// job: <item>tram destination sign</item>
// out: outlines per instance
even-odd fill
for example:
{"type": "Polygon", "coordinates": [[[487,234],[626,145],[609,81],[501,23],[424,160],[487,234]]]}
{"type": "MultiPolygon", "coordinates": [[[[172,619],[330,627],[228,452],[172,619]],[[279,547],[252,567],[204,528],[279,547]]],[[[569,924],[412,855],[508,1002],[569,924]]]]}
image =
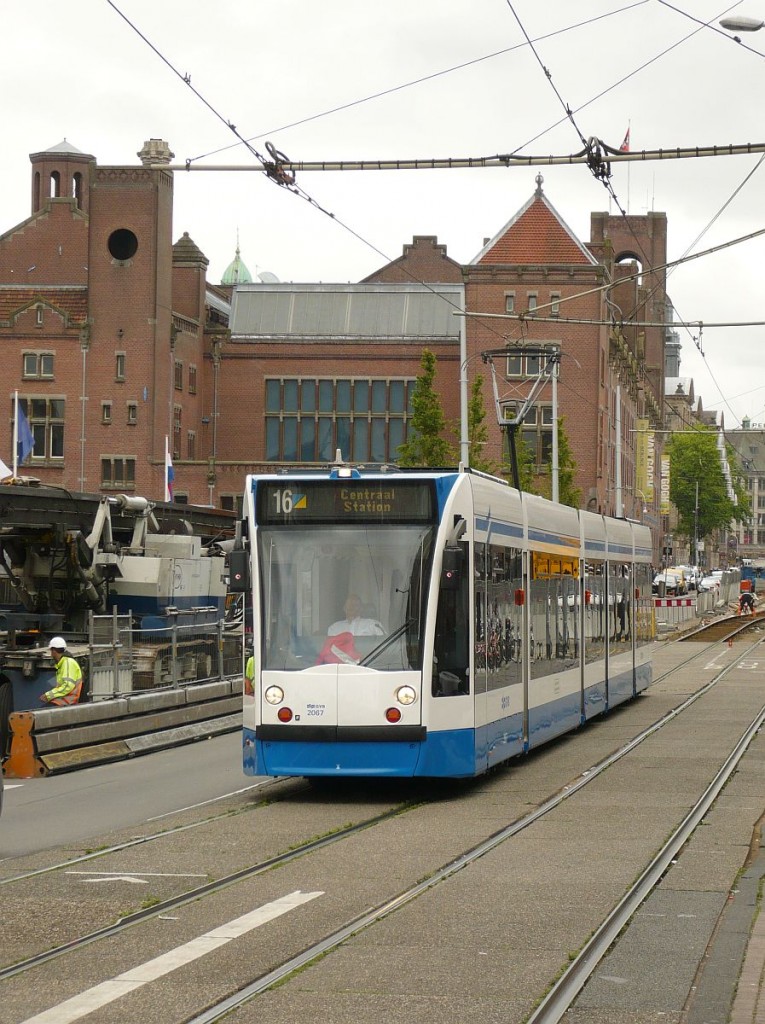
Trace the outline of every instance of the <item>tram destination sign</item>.
{"type": "Polygon", "coordinates": [[[286,480],[282,481],[258,481],[256,496],[257,521],[261,525],[284,525],[366,523],[384,524],[393,523],[431,523],[435,521],[435,496],[432,481],[392,479],[388,481],[356,479],[326,480],[286,480]]]}

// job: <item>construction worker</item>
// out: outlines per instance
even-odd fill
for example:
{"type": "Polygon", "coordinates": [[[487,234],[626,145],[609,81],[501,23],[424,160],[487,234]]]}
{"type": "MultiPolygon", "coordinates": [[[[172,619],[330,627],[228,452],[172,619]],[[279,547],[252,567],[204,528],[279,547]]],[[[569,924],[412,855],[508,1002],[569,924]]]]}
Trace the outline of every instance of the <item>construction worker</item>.
{"type": "Polygon", "coordinates": [[[40,698],[43,702],[60,706],[76,704],[80,698],[82,687],[82,672],[76,660],[67,653],[66,642],[62,637],[58,636],[52,638],[49,644],[49,652],[56,668],[56,683],[54,687],[42,694],[40,698]]]}
{"type": "Polygon", "coordinates": [[[753,594],[749,591],[745,591],[740,594],[739,603],[739,614],[744,615],[749,614],[754,616],[754,611],[755,599],[753,594]]]}
{"type": "Polygon", "coordinates": [[[254,654],[250,654],[245,666],[244,689],[244,693],[249,696],[254,697],[254,654]]]}

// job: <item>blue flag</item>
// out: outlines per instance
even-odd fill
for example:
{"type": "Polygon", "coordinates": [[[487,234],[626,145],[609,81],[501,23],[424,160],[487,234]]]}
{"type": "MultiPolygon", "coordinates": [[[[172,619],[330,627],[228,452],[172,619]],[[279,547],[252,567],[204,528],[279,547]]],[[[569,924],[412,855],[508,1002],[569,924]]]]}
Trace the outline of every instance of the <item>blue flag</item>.
{"type": "Polygon", "coordinates": [[[172,502],[174,497],[174,479],[175,475],[171,457],[169,450],[166,450],[165,457],[165,502],[172,502]]]}
{"type": "Polygon", "coordinates": [[[19,404],[18,409],[18,431],[17,454],[18,463],[23,464],[26,459],[31,455],[34,449],[34,438],[27,417],[19,404]]]}

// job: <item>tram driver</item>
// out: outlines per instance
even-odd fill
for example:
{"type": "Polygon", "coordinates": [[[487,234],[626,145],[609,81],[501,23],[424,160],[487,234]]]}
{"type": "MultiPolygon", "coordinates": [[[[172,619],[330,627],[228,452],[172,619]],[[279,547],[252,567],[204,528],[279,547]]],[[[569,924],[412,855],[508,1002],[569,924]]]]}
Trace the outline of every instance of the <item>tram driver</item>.
{"type": "Polygon", "coordinates": [[[345,618],[332,623],[327,630],[327,636],[335,636],[349,631],[353,636],[385,636],[385,631],[380,621],[362,615],[363,606],[360,597],[354,593],[349,593],[344,605],[345,618]]]}

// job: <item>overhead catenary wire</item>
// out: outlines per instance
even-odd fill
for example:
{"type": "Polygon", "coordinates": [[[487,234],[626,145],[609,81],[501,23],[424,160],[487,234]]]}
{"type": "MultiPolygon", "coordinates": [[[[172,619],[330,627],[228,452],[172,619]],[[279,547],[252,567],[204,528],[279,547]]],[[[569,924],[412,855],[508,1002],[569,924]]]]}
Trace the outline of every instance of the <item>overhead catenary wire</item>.
{"type": "MultiPolygon", "coordinates": [[[[293,162],[268,142],[265,147],[271,160],[259,153],[237,130],[235,125],[220,114],[191,83],[191,75],[180,73],[154,45],[129,21],[112,0],[108,0],[109,4],[220,121],[225,125],[259,162],[259,166],[246,167],[214,168],[209,165],[192,167],[190,160],[181,166],[163,164],[163,170],[205,170],[209,169],[252,170],[264,172],[271,180],[302,198],[389,262],[390,257],[320,204],[296,183],[295,176],[298,170],[363,169],[431,169],[467,166],[475,167],[546,166],[557,164],[587,163],[591,170],[602,167],[608,170],[601,177],[610,177],[610,164],[632,160],[673,159],[753,153],[765,153],[765,144],[749,143],[742,145],[695,147],[626,153],[620,152],[595,138],[586,139],[570,117],[585,148],[580,153],[562,157],[548,156],[539,157],[502,154],[492,157],[467,158],[467,162],[452,157],[442,161],[341,161],[334,164],[323,161],[312,165],[304,162],[293,162]]],[[[570,109],[559,95],[560,102],[569,115],[570,109]]]]}
{"type": "Polygon", "coordinates": [[[536,316],[534,312],[524,313],[494,313],[459,311],[454,311],[453,316],[482,319],[495,319],[517,321],[528,323],[538,322],[547,323],[582,325],[667,328],[674,327],[696,327],[701,329],[718,328],[765,326],[765,321],[721,322],[691,321],[687,322],[669,321],[662,322],[633,320],[621,322],[613,319],[587,318],[569,318],[549,316],[536,316]]]}
{"type": "MultiPolygon", "coordinates": [[[[324,160],[316,161],[283,159],[280,165],[285,171],[294,172],[393,171],[473,169],[543,166],[561,166],[588,164],[592,157],[587,150],[569,154],[529,155],[507,154],[487,157],[408,158],[386,159],[324,160]]],[[[765,153],[765,142],[750,142],[746,143],[665,148],[621,152],[595,139],[607,154],[608,163],[646,162],[730,156],[741,156],[765,153]]],[[[271,162],[252,164],[197,164],[188,161],[181,163],[160,165],[162,169],[192,172],[266,172],[271,162]]]]}
{"type": "MultiPolygon", "coordinates": [[[[597,139],[584,140],[583,134],[576,122],[571,108],[563,99],[553,81],[552,75],[540,58],[510,0],[506,1],[556,96],[580,139],[584,143],[588,158],[587,163],[592,174],[605,188],[616,205],[627,228],[649,268],[652,271],[651,260],[645,252],[642,239],[637,235],[631,222],[613,187],[611,163],[608,159],[608,149],[597,139]]],[[[637,306],[623,319],[632,326],[658,327],[677,326],[687,327],[687,324],[673,321],[672,325],[663,324],[639,323],[634,320],[637,306]]],[[[647,298],[639,300],[639,305],[648,302],[660,287],[666,300],[666,280],[657,279],[647,298]]],[[[711,28],[719,32],[713,24],[714,19],[705,22],[697,18],[691,18],[702,28],[711,28]]],[[[694,343],[703,356],[701,341],[702,325],[698,324],[698,337],[693,337],[694,343]]],[[[605,291],[604,298],[609,307],[614,308],[605,291]]],[[[578,321],[568,320],[569,323],[593,323],[593,321],[578,321]]],[[[668,3],[664,5],[676,11],[679,10],[668,3]]],[[[721,389],[716,385],[721,395],[721,389]]]]}
{"type": "MultiPolygon", "coordinates": [[[[378,91],[279,126],[247,137],[246,142],[253,142],[279,132],[286,131],[394,94],[434,80],[524,48],[527,44],[523,42],[501,49],[378,91]]],[[[543,34],[535,38],[533,42],[544,41],[593,24],[645,5],[651,0],[636,0],[621,7],[543,34]]],[[[236,147],[242,143],[236,142],[190,158],[191,162],[209,157],[236,147]]]]}

